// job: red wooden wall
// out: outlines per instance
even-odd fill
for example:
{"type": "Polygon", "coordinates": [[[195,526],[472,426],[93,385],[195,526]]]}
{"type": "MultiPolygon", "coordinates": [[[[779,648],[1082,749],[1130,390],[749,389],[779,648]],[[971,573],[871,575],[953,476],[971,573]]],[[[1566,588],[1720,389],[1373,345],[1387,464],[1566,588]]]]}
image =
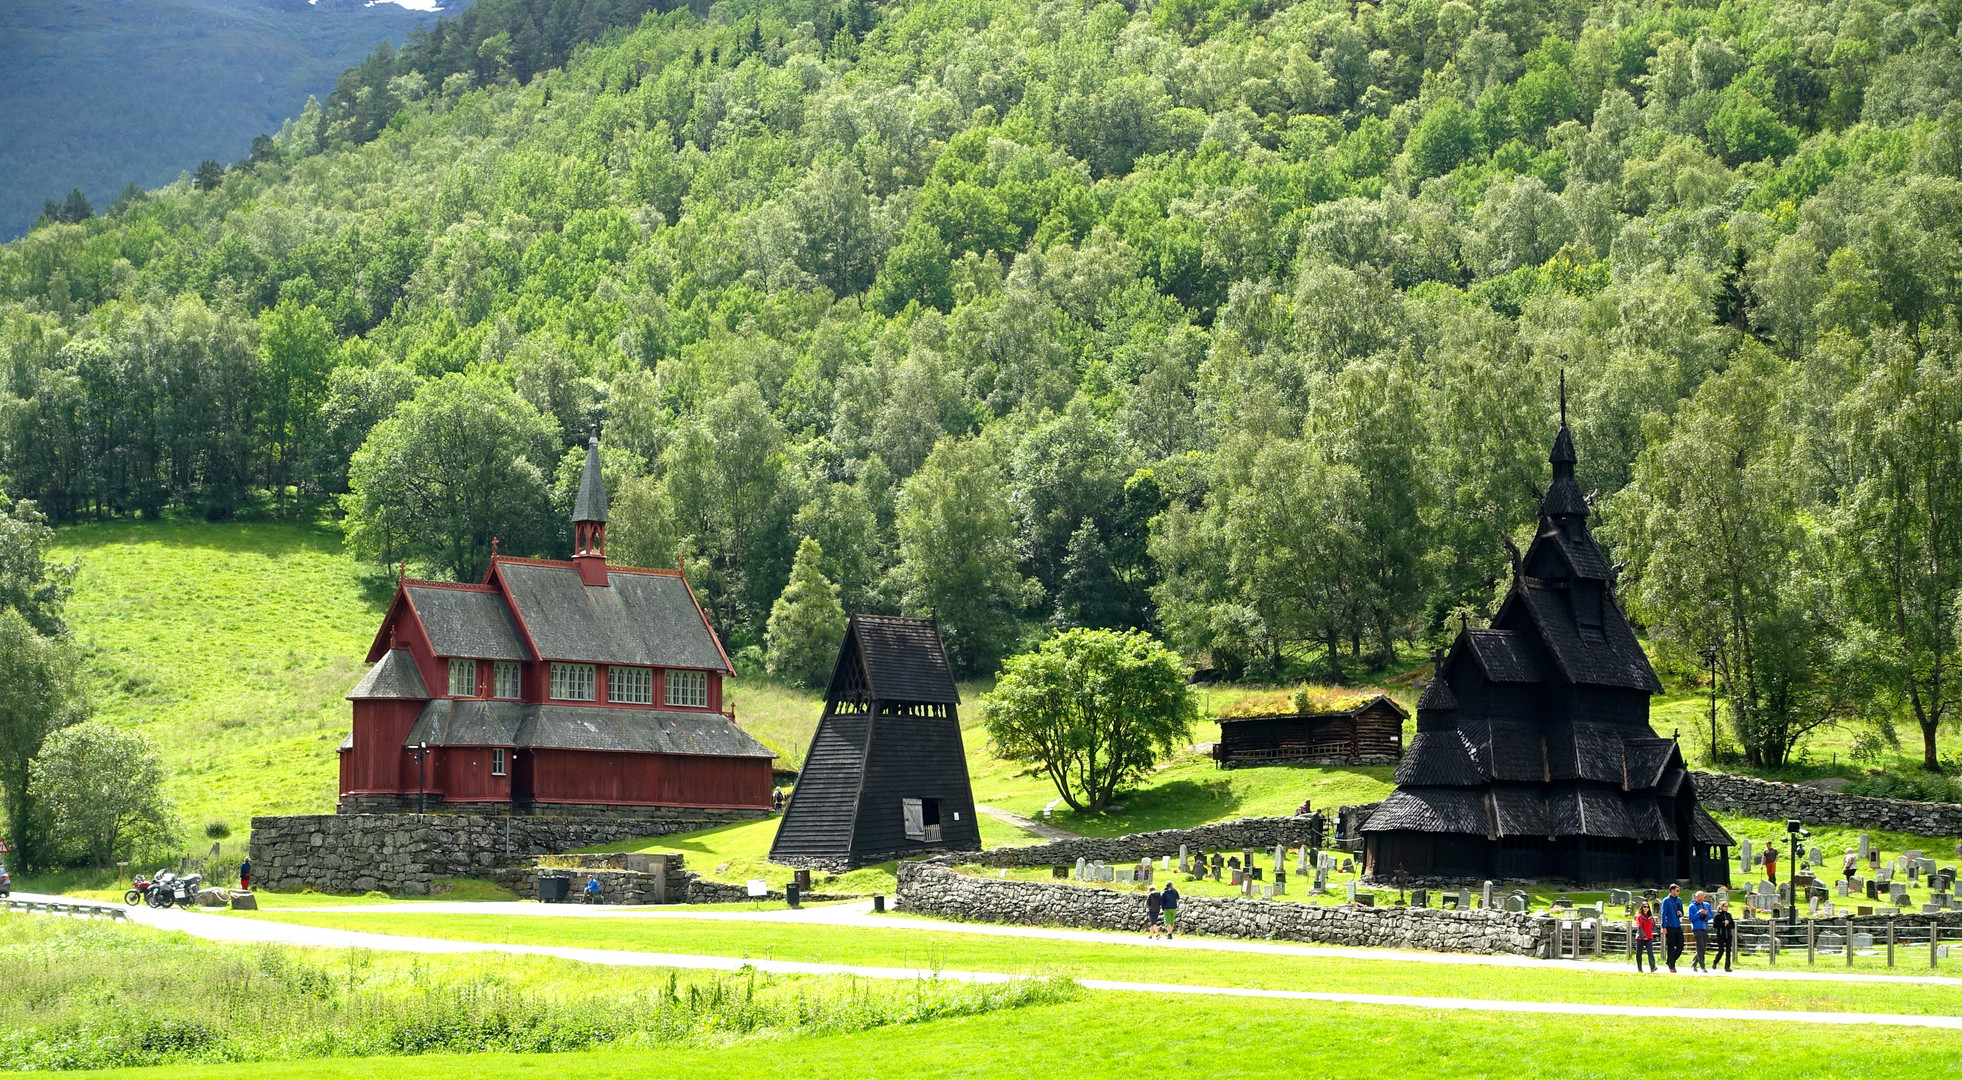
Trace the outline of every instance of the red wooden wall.
{"type": "Polygon", "coordinates": [[[735,758],[541,749],[528,752],[531,794],[535,801],[550,803],[629,804],[711,808],[768,808],[772,789],[771,760],[764,758],[735,758]]]}

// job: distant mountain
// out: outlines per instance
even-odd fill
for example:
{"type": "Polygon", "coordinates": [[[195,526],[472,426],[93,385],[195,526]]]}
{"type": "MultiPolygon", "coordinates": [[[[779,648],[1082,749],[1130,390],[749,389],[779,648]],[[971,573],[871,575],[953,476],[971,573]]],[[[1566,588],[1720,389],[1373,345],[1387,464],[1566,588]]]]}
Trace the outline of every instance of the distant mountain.
{"type": "MultiPolygon", "coordinates": [[[[228,163],[245,156],[255,134],[277,132],[285,118],[299,114],[309,94],[325,97],[344,68],[362,62],[383,39],[401,44],[413,28],[429,24],[446,12],[357,0],[168,0],[5,0],[0,3],[0,239],[12,239],[31,226],[47,198],[61,199],[78,186],[100,210],[131,180],[145,189],[166,184],[207,157],[228,163]]],[[[470,0],[413,0],[416,6],[458,11],[470,0]]]]}

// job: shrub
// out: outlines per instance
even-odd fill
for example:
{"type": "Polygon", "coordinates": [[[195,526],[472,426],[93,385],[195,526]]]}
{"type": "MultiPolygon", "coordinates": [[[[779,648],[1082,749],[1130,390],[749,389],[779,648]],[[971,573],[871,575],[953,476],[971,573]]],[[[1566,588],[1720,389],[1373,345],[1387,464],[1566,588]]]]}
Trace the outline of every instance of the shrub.
{"type": "Polygon", "coordinates": [[[221,819],[208,821],[204,827],[204,836],[209,839],[223,841],[231,836],[231,829],[228,823],[221,819]]]}

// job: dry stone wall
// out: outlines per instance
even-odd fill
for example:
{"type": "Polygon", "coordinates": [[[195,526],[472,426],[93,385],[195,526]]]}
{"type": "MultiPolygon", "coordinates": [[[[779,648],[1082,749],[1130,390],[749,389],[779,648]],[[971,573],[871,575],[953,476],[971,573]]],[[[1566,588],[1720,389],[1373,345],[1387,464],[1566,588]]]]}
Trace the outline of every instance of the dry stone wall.
{"type": "Polygon", "coordinates": [[[1134,834],[1113,838],[1077,838],[1024,847],[1000,848],[958,857],[964,863],[1000,867],[1024,867],[1074,864],[1077,859],[1114,864],[1178,854],[1182,844],[1194,855],[1201,851],[1235,851],[1248,848],[1265,850],[1281,844],[1296,847],[1323,842],[1323,818],[1318,814],[1293,817],[1249,817],[1187,829],[1134,834]]]}
{"type": "MultiPolygon", "coordinates": [[[[1230,898],[1187,897],[1180,902],[1179,930],[1217,936],[1540,957],[1549,956],[1557,923],[1548,918],[1491,911],[1451,911],[1404,908],[1321,907],[1289,902],[1230,898]]],[[[1145,926],[1143,894],[1062,884],[978,878],[932,863],[901,863],[898,869],[897,899],[900,910],[966,920],[1140,932],[1145,926]]]]}
{"type": "Polygon", "coordinates": [[[264,816],[254,818],[251,851],[256,885],[275,891],[291,891],[427,893],[433,880],[457,877],[493,877],[496,870],[522,864],[525,874],[531,857],[649,836],[698,830],[719,822],[679,816],[665,820],[535,816],[486,817],[445,813],[264,816]]]}
{"type": "Polygon", "coordinates": [[[1707,808],[1775,820],[1795,817],[1809,823],[1901,832],[1933,837],[1962,837],[1962,805],[1879,798],[1838,793],[1822,789],[1726,774],[1692,773],[1699,801],[1707,808]]]}

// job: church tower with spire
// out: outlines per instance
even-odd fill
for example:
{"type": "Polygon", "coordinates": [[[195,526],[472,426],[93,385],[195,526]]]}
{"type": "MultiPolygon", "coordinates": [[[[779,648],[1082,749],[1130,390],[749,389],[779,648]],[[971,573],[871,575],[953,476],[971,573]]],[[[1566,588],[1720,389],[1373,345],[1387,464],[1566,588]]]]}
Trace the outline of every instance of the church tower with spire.
{"type": "Polygon", "coordinates": [[[573,513],[575,539],[573,561],[585,585],[604,587],[609,584],[605,547],[608,518],[608,496],[603,477],[598,439],[592,436],[588,441],[587,455],[573,513]]]}
{"type": "Polygon", "coordinates": [[[1398,787],[1363,824],[1367,872],[1376,878],[1519,879],[1563,878],[1578,882],[1656,884],[1685,879],[1698,886],[1728,882],[1727,850],[1735,841],[1700,807],[1677,742],[1657,736],[1649,722],[1649,698],[1663,689],[1615,597],[1615,573],[1589,530],[1590,507],[1575,478],[1577,455],[1566,420],[1563,378],[1560,425],[1548,456],[1553,479],[1540,501],[1537,532],[1523,556],[1515,550],[1511,584],[1487,628],[1462,627],[1418,702],[1417,732],[1394,777],[1398,787]]]}

